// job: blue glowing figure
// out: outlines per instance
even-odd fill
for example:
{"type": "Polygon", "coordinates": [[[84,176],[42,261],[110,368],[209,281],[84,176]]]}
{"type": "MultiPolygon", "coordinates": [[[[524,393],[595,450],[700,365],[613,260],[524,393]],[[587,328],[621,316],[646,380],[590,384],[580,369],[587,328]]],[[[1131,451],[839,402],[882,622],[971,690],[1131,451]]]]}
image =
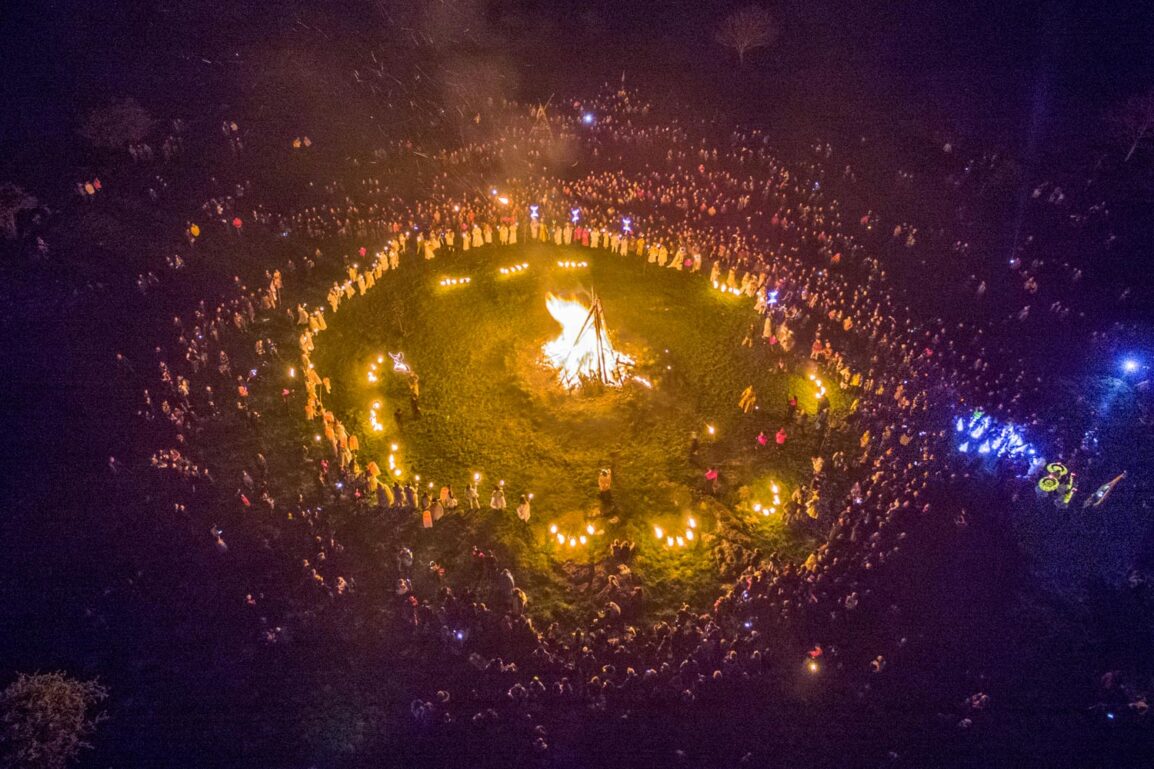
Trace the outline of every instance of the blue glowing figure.
{"type": "Polygon", "coordinates": [[[957,416],[953,424],[959,440],[957,448],[960,453],[967,453],[976,446],[977,453],[996,457],[1035,456],[1035,450],[1027,441],[1023,433],[1016,425],[997,422],[988,414],[979,409],[972,412],[969,416],[957,416]]]}

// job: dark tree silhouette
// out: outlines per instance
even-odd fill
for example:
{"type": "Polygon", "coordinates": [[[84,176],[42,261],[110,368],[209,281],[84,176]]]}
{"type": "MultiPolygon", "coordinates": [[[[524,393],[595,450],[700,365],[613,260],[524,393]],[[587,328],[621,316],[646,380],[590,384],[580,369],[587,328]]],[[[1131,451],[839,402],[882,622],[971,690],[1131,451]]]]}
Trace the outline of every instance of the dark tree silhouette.
{"type": "Polygon", "coordinates": [[[739,61],[743,66],[745,54],[750,50],[770,45],[778,36],[778,27],[772,15],[761,6],[750,6],[732,13],[723,20],[716,33],[715,38],[721,45],[735,50],[739,57],[739,61]]]}
{"type": "Polygon", "coordinates": [[[34,210],[39,206],[37,198],[13,183],[2,183],[0,187],[0,228],[6,237],[11,239],[18,235],[18,215],[24,211],[34,210]]]}
{"type": "Polygon", "coordinates": [[[1110,116],[1109,120],[1118,138],[1128,147],[1124,162],[1128,162],[1139,147],[1154,134],[1154,89],[1146,93],[1131,97],[1110,116]]]}
{"type": "Polygon", "coordinates": [[[82,750],[92,747],[87,741],[104,715],[90,715],[90,709],[108,697],[106,689],[95,681],[80,681],[58,673],[21,675],[0,694],[0,764],[7,769],[61,769],[76,758],[82,750]]]}
{"type": "Polygon", "coordinates": [[[106,105],[90,110],[78,133],[95,147],[113,149],[123,149],[128,143],[141,141],[152,129],[154,122],[148,112],[132,98],[113,100],[106,105]]]}

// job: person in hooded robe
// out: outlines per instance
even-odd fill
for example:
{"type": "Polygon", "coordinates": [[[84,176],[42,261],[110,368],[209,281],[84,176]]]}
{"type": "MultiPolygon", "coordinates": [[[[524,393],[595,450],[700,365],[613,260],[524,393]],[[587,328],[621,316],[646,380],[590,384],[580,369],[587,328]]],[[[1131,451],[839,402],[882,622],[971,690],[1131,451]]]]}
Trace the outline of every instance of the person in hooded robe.
{"type": "Polygon", "coordinates": [[[501,571],[498,576],[497,583],[498,588],[503,598],[507,600],[510,600],[516,587],[515,579],[511,571],[506,568],[501,571]]]}

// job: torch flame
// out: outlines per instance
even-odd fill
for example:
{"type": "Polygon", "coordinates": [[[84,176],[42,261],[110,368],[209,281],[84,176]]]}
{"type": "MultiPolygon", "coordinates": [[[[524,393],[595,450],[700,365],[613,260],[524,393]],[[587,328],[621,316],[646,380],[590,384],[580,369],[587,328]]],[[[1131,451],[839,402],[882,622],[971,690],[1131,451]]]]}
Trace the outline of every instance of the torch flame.
{"type": "Polygon", "coordinates": [[[558,378],[567,389],[573,389],[587,379],[593,379],[612,386],[621,386],[627,378],[627,369],[635,363],[632,358],[615,350],[603,323],[596,298],[592,308],[577,300],[562,298],[549,293],[545,301],[550,314],[562,327],[561,335],[542,346],[546,361],[558,370],[558,378]]]}

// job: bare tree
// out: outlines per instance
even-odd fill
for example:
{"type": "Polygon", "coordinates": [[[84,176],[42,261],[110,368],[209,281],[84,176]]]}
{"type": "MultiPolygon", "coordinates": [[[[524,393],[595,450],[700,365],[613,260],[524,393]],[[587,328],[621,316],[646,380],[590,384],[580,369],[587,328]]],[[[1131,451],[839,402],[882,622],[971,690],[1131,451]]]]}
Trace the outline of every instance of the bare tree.
{"type": "Polygon", "coordinates": [[[1128,162],[1142,143],[1154,136],[1154,89],[1146,93],[1131,97],[1108,118],[1116,134],[1129,148],[1123,162],[1128,162]]]}
{"type": "Polygon", "coordinates": [[[761,6],[750,6],[732,13],[723,20],[718,29],[715,36],[716,41],[726,47],[734,49],[738,54],[740,63],[744,65],[744,56],[750,50],[770,45],[777,37],[779,30],[776,22],[771,14],[761,6]]]}
{"type": "Polygon", "coordinates": [[[152,129],[154,122],[148,112],[132,98],[114,99],[106,105],[91,110],[87,115],[84,123],[79,130],[80,135],[96,147],[115,149],[122,149],[131,142],[138,142],[145,138],[152,129]]]}
{"type": "Polygon", "coordinates": [[[0,184],[0,228],[8,239],[15,238],[18,234],[18,217],[21,212],[34,210],[39,207],[37,198],[11,182],[0,184]]]}

